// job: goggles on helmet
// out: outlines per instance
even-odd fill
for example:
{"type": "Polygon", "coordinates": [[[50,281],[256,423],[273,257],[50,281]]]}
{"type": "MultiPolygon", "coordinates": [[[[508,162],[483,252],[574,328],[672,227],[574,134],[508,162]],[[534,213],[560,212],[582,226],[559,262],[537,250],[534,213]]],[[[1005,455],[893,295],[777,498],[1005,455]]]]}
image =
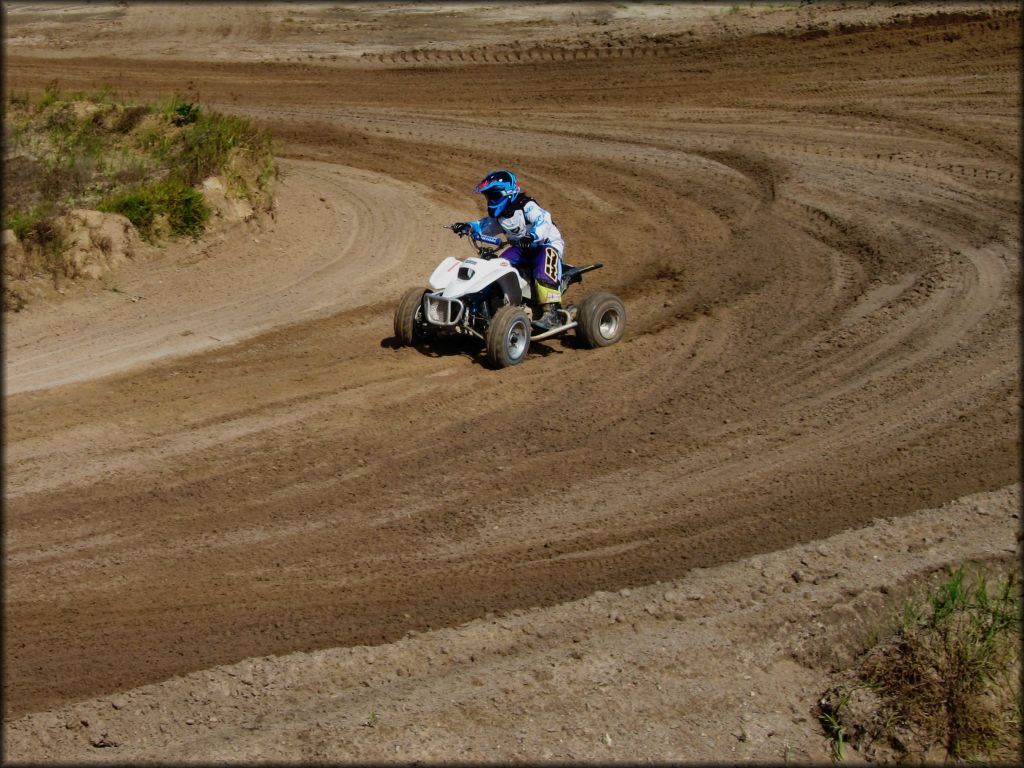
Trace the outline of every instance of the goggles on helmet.
{"type": "Polygon", "coordinates": [[[505,209],[510,199],[515,197],[520,192],[515,174],[509,171],[500,170],[492,172],[485,177],[476,187],[476,191],[484,195],[487,203],[489,213],[493,216],[497,216],[505,209]]]}

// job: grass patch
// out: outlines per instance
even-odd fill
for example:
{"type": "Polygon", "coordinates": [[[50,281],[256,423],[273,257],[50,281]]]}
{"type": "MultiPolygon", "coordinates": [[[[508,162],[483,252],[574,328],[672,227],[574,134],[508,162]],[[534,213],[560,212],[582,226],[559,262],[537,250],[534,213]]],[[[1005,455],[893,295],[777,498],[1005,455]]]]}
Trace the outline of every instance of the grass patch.
{"type": "Polygon", "coordinates": [[[19,212],[3,225],[13,230],[21,243],[22,258],[16,258],[4,251],[4,291],[3,304],[5,309],[10,308],[18,310],[24,307],[26,300],[15,290],[11,290],[10,281],[37,275],[45,276],[56,286],[63,273],[64,264],[61,255],[63,240],[53,224],[53,212],[51,206],[41,205],[23,213],[19,212]],[[31,251],[32,258],[24,259],[25,250],[31,251]]]}
{"type": "MultiPolygon", "coordinates": [[[[4,308],[20,309],[32,294],[38,277],[52,278],[55,287],[60,279],[95,273],[84,271],[82,257],[65,258],[68,249],[83,239],[66,233],[66,222],[57,218],[74,209],[98,210],[127,216],[143,238],[153,242],[165,237],[199,237],[213,213],[198,186],[209,176],[222,176],[229,197],[246,201],[253,212],[271,208],[272,185],[278,176],[270,136],[244,118],[217,113],[176,95],[161,104],[130,104],[106,87],[92,93],[62,92],[53,80],[35,100],[24,92],[9,95],[4,106],[3,229],[12,229],[18,241],[5,254],[4,308]]],[[[86,241],[104,251],[104,235],[95,240],[91,234],[86,241]]]]}
{"type": "Polygon", "coordinates": [[[198,236],[202,231],[211,213],[201,193],[177,178],[170,178],[161,182],[137,188],[108,198],[100,203],[99,210],[121,214],[130,220],[144,237],[153,237],[155,223],[162,217],[166,219],[170,233],[177,235],[198,236]]]}
{"type": "Polygon", "coordinates": [[[870,656],[864,672],[888,699],[897,718],[914,723],[943,739],[949,755],[960,760],[984,756],[1010,733],[1018,733],[1020,708],[1018,681],[1020,641],[1019,588],[1015,573],[991,585],[982,572],[968,578],[962,566],[923,601],[908,601],[895,642],[887,650],[870,656]]]}
{"type": "Polygon", "coordinates": [[[64,93],[51,81],[34,104],[26,93],[8,98],[4,117],[7,140],[5,147],[3,228],[13,228],[20,240],[35,212],[47,210],[52,216],[72,208],[96,209],[125,214],[147,239],[158,234],[154,224],[166,216],[168,233],[177,236],[199,236],[211,214],[196,186],[211,175],[225,175],[235,196],[269,205],[271,184],[276,175],[270,136],[244,118],[209,111],[176,95],[160,105],[126,104],[108,88],[92,93],[64,93]],[[238,163],[240,155],[249,162],[238,163]]]}
{"type": "Polygon", "coordinates": [[[843,762],[845,758],[846,728],[839,715],[846,700],[841,699],[839,705],[826,711],[820,713],[819,720],[831,744],[831,757],[833,762],[843,762]]]}
{"type": "Polygon", "coordinates": [[[820,722],[834,744],[833,758],[841,761],[845,744],[856,744],[865,755],[900,761],[924,757],[985,762],[1015,761],[1020,755],[1021,696],[1020,689],[1020,583],[1016,572],[994,575],[960,566],[935,587],[906,601],[890,635],[864,653],[850,681],[831,690],[821,701],[820,722]]]}
{"type": "Polygon", "coordinates": [[[179,158],[180,162],[179,171],[184,181],[194,184],[217,172],[228,164],[234,150],[241,149],[256,155],[270,154],[269,138],[244,118],[205,112],[198,115],[194,121],[181,133],[179,158]]]}
{"type": "Polygon", "coordinates": [[[125,214],[147,239],[155,235],[154,223],[166,215],[171,235],[197,237],[211,214],[195,186],[211,175],[225,174],[233,193],[246,200],[269,202],[270,184],[276,173],[270,137],[244,118],[218,114],[175,95],[162,104],[127,104],[107,87],[90,94],[61,92],[55,82],[50,82],[35,104],[26,92],[8,97],[4,118],[6,136],[4,172],[5,204],[2,222],[22,239],[41,210],[51,215],[73,208],[90,208],[125,214]],[[240,154],[251,160],[252,173],[238,171],[240,154]]]}
{"type": "Polygon", "coordinates": [[[46,84],[43,95],[38,103],[37,107],[38,111],[43,112],[53,104],[60,98],[60,91],[57,81],[53,80],[46,84]]]}
{"type": "Polygon", "coordinates": [[[52,215],[52,210],[46,207],[38,206],[28,211],[15,211],[4,221],[4,228],[13,230],[19,240],[25,241],[34,236],[37,232],[41,223],[52,215]]]}
{"type": "Polygon", "coordinates": [[[182,100],[178,95],[174,95],[163,111],[170,120],[173,125],[181,126],[194,123],[200,114],[200,107],[196,104],[182,100]]]}

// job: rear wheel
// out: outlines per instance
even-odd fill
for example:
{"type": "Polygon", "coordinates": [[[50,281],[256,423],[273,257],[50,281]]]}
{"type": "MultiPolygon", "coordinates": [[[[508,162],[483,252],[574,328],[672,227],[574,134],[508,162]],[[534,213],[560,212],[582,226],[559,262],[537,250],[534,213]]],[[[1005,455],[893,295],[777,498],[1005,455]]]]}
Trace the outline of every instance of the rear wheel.
{"type": "Polygon", "coordinates": [[[598,293],[587,298],[580,307],[577,317],[577,336],[586,347],[592,348],[608,346],[619,341],[625,331],[626,313],[624,305],[618,297],[610,293],[598,293]]]}
{"type": "Polygon", "coordinates": [[[493,316],[486,333],[486,362],[494,368],[503,368],[518,364],[524,359],[529,348],[531,332],[529,317],[522,308],[515,306],[504,306],[493,316]]]}
{"type": "Polygon", "coordinates": [[[400,344],[410,346],[428,339],[433,333],[433,328],[424,320],[422,302],[425,290],[421,288],[411,288],[405,293],[400,301],[394,317],[394,334],[400,344]]]}

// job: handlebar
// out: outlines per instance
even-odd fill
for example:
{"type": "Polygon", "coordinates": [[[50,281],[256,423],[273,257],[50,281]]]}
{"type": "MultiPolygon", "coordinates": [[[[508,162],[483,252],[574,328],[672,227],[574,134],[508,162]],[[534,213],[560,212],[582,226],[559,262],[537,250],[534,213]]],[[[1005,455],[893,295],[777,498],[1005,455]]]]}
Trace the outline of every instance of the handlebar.
{"type": "Polygon", "coordinates": [[[494,247],[489,247],[485,245],[480,245],[469,233],[463,232],[457,232],[454,225],[445,225],[445,228],[451,230],[461,238],[469,236],[468,242],[480,258],[486,259],[497,258],[503,250],[512,244],[506,241],[497,243],[494,247]]]}

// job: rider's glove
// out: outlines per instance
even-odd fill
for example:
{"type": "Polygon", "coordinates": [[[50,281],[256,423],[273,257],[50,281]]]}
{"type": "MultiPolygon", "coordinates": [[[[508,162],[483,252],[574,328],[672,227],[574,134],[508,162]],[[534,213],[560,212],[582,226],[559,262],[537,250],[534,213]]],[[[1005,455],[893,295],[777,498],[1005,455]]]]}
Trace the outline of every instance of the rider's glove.
{"type": "Polygon", "coordinates": [[[472,231],[472,227],[467,222],[457,222],[450,225],[451,230],[456,234],[461,236],[470,234],[472,231]]]}
{"type": "Polygon", "coordinates": [[[510,241],[513,246],[523,249],[529,248],[533,246],[533,242],[529,237],[523,238],[513,239],[510,241]]]}

